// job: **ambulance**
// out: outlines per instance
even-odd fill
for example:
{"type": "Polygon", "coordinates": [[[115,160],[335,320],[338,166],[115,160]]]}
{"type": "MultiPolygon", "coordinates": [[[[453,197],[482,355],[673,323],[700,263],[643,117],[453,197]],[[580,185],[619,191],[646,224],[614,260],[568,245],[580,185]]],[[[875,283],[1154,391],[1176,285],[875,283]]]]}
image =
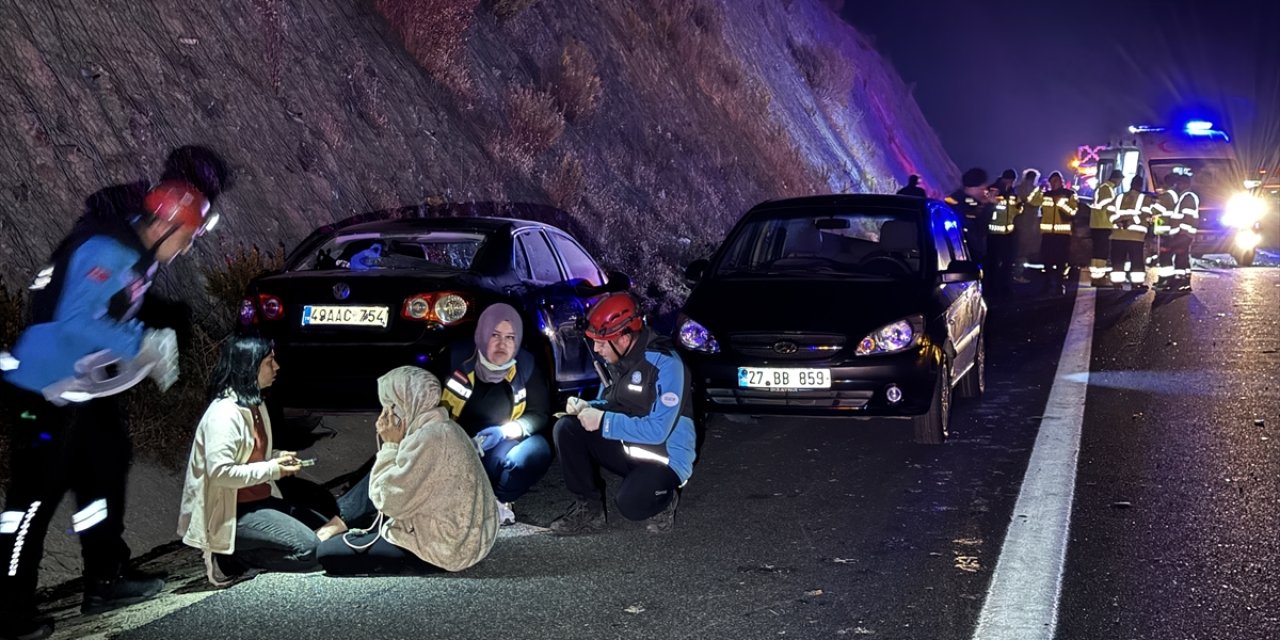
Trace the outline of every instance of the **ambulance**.
{"type": "Polygon", "coordinates": [[[1130,178],[1143,175],[1148,192],[1165,191],[1170,174],[1190,175],[1193,190],[1200,198],[1199,230],[1192,248],[1193,255],[1230,254],[1240,266],[1252,266],[1261,239],[1262,220],[1268,209],[1267,201],[1257,194],[1259,181],[1246,179],[1246,172],[1237,158],[1229,136],[1208,121],[1192,120],[1179,127],[1130,126],[1127,138],[1100,151],[1097,169],[1097,176],[1106,176],[1118,168],[1125,175],[1121,190],[1128,190],[1130,178]]]}

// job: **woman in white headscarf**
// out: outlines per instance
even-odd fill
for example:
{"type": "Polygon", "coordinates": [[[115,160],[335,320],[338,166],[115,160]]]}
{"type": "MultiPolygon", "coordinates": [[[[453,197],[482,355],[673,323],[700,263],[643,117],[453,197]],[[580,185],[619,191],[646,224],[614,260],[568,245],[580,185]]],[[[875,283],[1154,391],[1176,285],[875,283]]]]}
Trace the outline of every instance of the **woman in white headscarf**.
{"type": "Polygon", "coordinates": [[[495,497],[470,439],[439,404],[441,391],[437,377],[418,367],[402,366],[380,377],[377,383],[382,411],[375,423],[380,444],[368,482],[368,499],[379,513],[370,529],[350,531],[320,543],[317,559],[330,575],[343,575],[424,570],[432,567],[458,572],[479,562],[489,553],[496,537],[498,525],[495,497]]]}

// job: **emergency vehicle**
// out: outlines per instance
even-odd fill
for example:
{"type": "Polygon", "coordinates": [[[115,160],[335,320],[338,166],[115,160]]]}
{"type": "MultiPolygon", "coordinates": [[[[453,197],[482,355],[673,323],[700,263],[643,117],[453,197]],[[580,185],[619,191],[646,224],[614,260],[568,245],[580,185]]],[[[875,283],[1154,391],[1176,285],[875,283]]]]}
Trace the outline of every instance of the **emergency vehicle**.
{"type": "Polygon", "coordinates": [[[1127,190],[1131,178],[1136,175],[1143,176],[1148,189],[1154,192],[1164,191],[1169,174],[1191,175],[1192,189],[1200,199],[1199,229],[1191,252],[1198,257],[1208,254],[1229,253],[1240,266],[1252,266],[1261,239],[1261,224],[1268,207],[1267,203],[1258,193],[1259,181],[1245,179],[1246,173],[1226,132],[1216,129],[1211,122],[1195,120],[1178,127],[1130,126],[1128,137],[1099,151],[1096,175],[1105,176],[1117,168],[1125,175],[1121,190],[1127,190]]]}

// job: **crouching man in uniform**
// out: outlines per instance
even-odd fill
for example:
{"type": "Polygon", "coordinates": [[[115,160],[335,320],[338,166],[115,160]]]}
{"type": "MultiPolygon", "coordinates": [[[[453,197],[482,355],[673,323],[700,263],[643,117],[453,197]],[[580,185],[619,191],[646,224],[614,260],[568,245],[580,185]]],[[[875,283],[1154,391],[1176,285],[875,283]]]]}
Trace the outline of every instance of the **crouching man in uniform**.
{"type": "Polygon", "coordinates": [[[616,512],[633,521],[648,520],[647,529],[657,534],[673,529],[679,490],[690,478],[695,457],[695,433],[689,378],[684,364],[668,341],[647,328],[632,295],[618,292],[601,299],[589,312],[585,335],[593,341],[593,349],[605,362],[602,373],[604,388],[601,399],[588,402],[576,397],[568,399],[565,416],[554,425],[554,439],[566,486],[576,499],[565,513],[550,524],[554,534],[569,535],[601,531],[606,525],[604,487],[599,471],[602,467],[624,478],[615,500],[616,512]]]}

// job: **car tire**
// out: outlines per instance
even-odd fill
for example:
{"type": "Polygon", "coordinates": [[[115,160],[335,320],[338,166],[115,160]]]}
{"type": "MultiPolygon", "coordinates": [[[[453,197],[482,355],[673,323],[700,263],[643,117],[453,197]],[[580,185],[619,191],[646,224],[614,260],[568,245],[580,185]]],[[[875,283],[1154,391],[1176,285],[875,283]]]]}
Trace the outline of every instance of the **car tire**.
{"type": "Polygon", "coordinates": [[[960,382],[956,390],[956,395],[961,398],[977,398],[982,396],[985,391],[985,337],[980,333],[978,339],[974,365],[960,382]]]}
{"type": "Polygon", "coordinates": [[[915,443],[926,445],[939,445],[945,442],[948,435],[951,404],[951,391],[949,368],[949,364],[945,358],[940,365],[929,410],[925,414],[913,417],[913,438],[915,443]]]}

